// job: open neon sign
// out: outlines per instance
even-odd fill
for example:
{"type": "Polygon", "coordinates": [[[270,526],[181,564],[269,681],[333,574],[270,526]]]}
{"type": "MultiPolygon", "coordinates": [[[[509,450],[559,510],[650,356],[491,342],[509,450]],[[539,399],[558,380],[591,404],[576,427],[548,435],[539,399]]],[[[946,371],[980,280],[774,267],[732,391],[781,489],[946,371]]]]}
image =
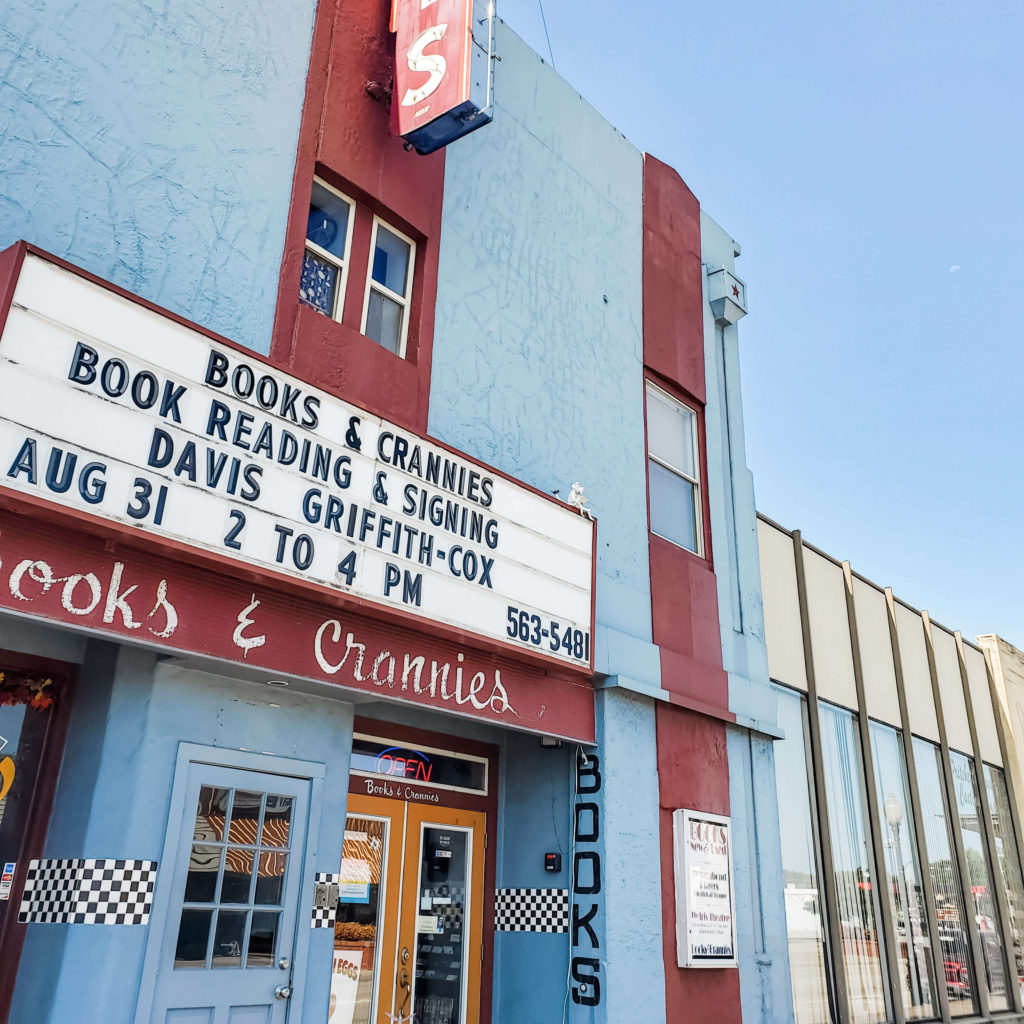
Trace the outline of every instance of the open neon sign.
{"type": "Polygon", "coordinates": [[[417,780],[423,782],[430,782],[433,770],[433,765],[429,757],[421,752],[395,747],[391,747],[380,752],[377,758],[374,771],[379,774],[417,780]]]}

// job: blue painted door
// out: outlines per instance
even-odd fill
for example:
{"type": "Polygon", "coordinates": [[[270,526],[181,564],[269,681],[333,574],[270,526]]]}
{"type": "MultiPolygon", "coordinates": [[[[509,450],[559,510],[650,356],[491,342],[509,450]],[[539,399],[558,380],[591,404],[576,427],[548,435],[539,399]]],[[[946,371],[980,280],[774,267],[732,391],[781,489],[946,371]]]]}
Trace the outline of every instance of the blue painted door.
{"type": "Polygon", "coordinates": [[[286,1024],[293,974],[293,953],[299,920],[301,883],[308,825],[310,783],[308,779],[192,762],[188,767],[184,816],[176,851],[169,908],[164,925],[152,1017],[153,1024],[286,1024]]]}

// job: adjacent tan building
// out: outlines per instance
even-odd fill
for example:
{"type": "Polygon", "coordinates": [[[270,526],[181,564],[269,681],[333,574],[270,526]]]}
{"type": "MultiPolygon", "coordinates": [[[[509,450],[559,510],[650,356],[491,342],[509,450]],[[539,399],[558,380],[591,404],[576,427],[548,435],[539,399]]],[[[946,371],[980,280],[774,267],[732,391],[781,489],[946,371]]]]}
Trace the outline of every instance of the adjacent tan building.
{"type": "Polygon", "coordinates": [[[1017,798],[1024,790],[1012,736],[1024,737],[1024,654],[992,636],[980,647],[947,628],[789,531],[760,516],[758,529],[769,667],[786,736],[775,747],[789,952],[796,1024],[899,1024],[911,1020],[1024,1020],[1024,880],[1021,869],[1021,808],[1017,798]]]}

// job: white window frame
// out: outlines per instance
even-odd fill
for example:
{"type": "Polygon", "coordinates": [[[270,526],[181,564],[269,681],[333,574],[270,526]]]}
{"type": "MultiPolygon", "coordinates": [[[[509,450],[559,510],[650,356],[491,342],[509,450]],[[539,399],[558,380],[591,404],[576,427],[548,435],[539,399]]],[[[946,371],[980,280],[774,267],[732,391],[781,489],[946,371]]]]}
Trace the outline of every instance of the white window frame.
{"type": "Polygon", "coordinates": [[[373,220],[368,259],[360,332],[365,336],[371,290],[375,290],[401,305],[402,315],[398,356],[404,359],[406,355],[409,320],[409,310],[415,271],[416,253],[416,244],[414,240],[375,214],[373,220]],[[405,242],[410,246],[409,265],[406,277],[406,294],[402,295],[373,280],[372,274],[378,230],[381,225],[405,242]]]}
{"type": "MultiPolygon", "coordinates": [[[[699,414],[694,408],[676,398],[668,392],[651,381],[645,380],[645,414],[649,407],[649,396],[652,391],[663,397],[672,404],[687,411],[693,418],[693,463],[698,476],[691,476],[682,470],[654,454],[651,447],[650,416],[647,416],[647,452],[648,462],[653,461],[669,472],[689,482],[694,487],[695,549],[691,549],[682,544],[665,536],[650,526],[651,532],[680,548],[704,558],[704,539],[701,480],[699,476],[701,463],[700,458],[699,414]]],[[[650,511],[650,475],[648,469],[648,508],[650,511]]]]}
{"type": "MultiPolygon", "coordinates": [[[[304,241],[304,248],[323,260],[338,268],[339,272],[335,293],[334,306],[329,318],[340,322],[343,316],[349,269],[351,258],[351,250],[356,212],[356,204],[354,200],[321,178],[314,175],[313,182],[346,203],[349,209],[343,254],[341,258],[310,241],[307,235],[304,241]]],[[[312,187],[310,197],[312,201],[312,187]]]]}

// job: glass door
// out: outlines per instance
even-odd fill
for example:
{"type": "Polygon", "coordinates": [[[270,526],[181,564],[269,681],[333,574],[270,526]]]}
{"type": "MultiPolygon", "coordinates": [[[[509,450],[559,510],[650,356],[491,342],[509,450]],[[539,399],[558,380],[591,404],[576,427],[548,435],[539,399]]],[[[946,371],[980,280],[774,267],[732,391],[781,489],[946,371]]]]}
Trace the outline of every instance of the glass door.
{"type": "Polygon", "coordinates": [[[336,913],[328,1024],[374,1024],[388,1021],[394,984],[399,899],[402,864],[401,852],[405,823],[405,805],[397,801],[354,795],[349,796],[339,881],[339,898],[336,913]]]}
{"type": "Polygon", "coordinates": [[[349,800],[340,877],[328,1024],[476,1024],[479,1015],[485,814],[351,794],[349,800]]]}

